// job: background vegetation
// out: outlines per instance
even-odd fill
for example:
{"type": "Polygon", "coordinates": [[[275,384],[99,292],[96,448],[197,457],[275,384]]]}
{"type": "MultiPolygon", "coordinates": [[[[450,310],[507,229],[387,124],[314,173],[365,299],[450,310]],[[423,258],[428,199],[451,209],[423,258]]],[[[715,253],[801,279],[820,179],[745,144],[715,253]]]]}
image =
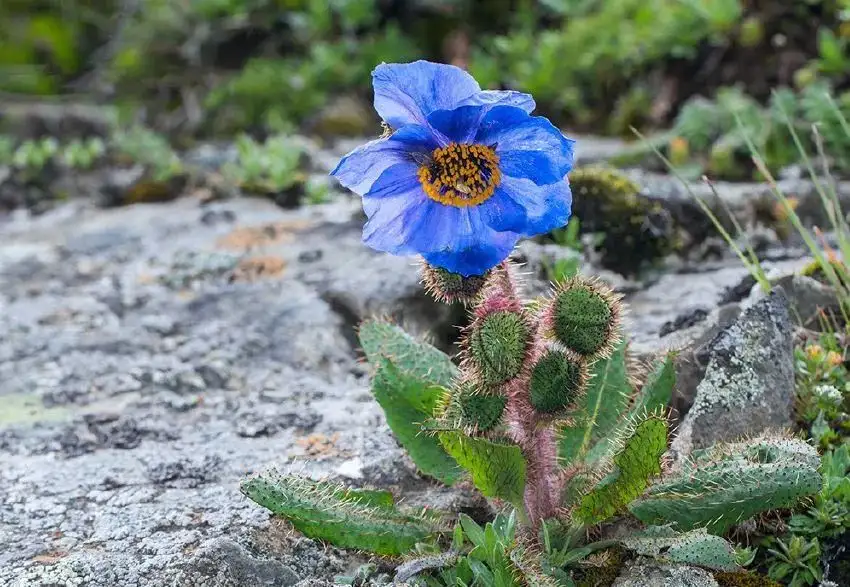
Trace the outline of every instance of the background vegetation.
{"type": "MultiPolygon", "coordinates": [[[[574,129],[628,135],[630,125],[644,128],[668,126],[694,96],[729,98],[718,91],[731,85],[754,100],[753,108],[768,103],[772,90],[787,87],[792,94],[817,84],[834,92],[844,106],[850,108],[850,0],[421,0],[6,0],[0,8],[0,91],[25,95],[85,94],[119,104],[123,113],[162,130],[197,135],[316,126],[341,95],[369,98],[369,71],[379,62],[427,58],[467,66],[484,87],[512,87],[534,93],[543,113],[574,129]]],[[[363,126],[336,115],[340,128],[317,128],[325,132],[360,131],[363,126]]],[[[352,111],[352,102],[344,102],[338,109],[352,111]]]]}

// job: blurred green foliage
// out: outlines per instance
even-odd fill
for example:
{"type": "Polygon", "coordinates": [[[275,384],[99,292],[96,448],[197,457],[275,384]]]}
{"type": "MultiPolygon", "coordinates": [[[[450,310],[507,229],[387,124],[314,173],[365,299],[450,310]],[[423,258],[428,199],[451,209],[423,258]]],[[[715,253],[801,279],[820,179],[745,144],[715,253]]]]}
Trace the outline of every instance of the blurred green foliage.
{"type": "Polygon", "coordinates": [[[165,137],[147,128],[137,125],[117,129],[111,138],[110,148],[118,162],[129,164],[141,164],[149,171],[154,181],[166,181],[184,171],[182,162],[165,137]]]}
{"type": "Polygon", "coordinates": [[[850,172],[850,137],[842,127],[841,116],[850,120],[850,90],[837,95],[826,81],[809,84],[799,92],[786,88],[776,90],[764,107],[738,87],[721,88],[713,101],[697,97],[683,105],[669,132],[657,139],[657,146],[667,149],[668,158],[676,165],[681,164],[686,175],[698,176],[706,172],[716,178],[739,180],[757,177],[744,136],[751,139],[771,173],[799,160],[799,151],[787,127],[790,122],[807,152],[816,155],[820,149],[827,155],[834,169],[843,172],[850,172]]]}
{"type": "Polygon", "coordinates": [[[63,91],[66,83],[84,72],[91,63],[89,58],[108,41],[111,17],[117,10],[117,0],[4,0],[0,5],[0,91],[17,92],[29,94],[53,94],[63,91]]]}
{"type": "Polygon", "coordinates": [[[283,135],[269,137],[264,143],[260,143],[245,135],[236,138],[238,157],[237,162],[227,165],[223,170],[226,177],[247,191],[262,194],[278,193],[301,184],[305,181],[304,173],[300,171],[304,152],[304,148],[290,137],[283,135]]]}
{"type": "Polygon", "coordinates": [[[572,126],[625,135],[631,126],[663,125],[694,94],[712,95],[721,86],[740,81],[760,101],[768,98],[766,90],[775,85],[783,55],[804,56],[791,70],[802,87],[816,80],[830,80],[840,90],[850,85],[850,0],[808,0],[804,2],[712,0],[136,0],[5,0],[0,9],[0,91],[50,95],[80,88],[112,95],[126,111],[158,128],[195,134],[228,134],[262,129],[277,132],[312,123],[335,94],[353,94],[368,100],[371,68],[382,61],[406,61],[421,58],[465,64],[485,88],[511,87],[533,93],[544,113],[572,126]]]}

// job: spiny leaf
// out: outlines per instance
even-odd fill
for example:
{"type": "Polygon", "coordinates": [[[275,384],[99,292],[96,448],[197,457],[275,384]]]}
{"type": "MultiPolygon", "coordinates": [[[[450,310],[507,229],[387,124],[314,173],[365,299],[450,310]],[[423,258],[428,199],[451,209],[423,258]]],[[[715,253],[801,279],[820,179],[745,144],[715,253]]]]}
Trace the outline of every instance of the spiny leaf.
{"type": "Polygon", "coordinates": [[[436,437],[421,433],[421,423],[430,418],[444,391],[442,388],[427,383],[402,371],[392,362],[385,358],[377,358],[378,368],[372,382],[372,392],[385,413],[387,422],[398,440],[406,450],[421,472],[437,479],[448,485],[455,483],[462,475],[462,471],[454,460],[449,456],[436,437]]]}
{"type": "Polygon", "coordinates": [[[559,449],[560,457],[567,463],[576,463],[584,459],[590,449],[597,441],[610,435],[627,407],[632,391],[628,380],[625,354],[626,344],[624,340],[619,344],[610,358],[597,360],[592,367],[592,376],[585,395],[578,400],[571,425],[562,428],[559,449]]]}
{"type": "Polygon", "coordinates": [[[381,357],[389,359],[404,373],[438,386],[449,387],[457,374],[457,368],[446,354],[431,345],[414,338],[397,325],[381,320],[367,320],[362,323],[359,330],[359,340],[368,361],[373,365],[377,365],[381,357]]]}
{"type": "Polygon", "coordinates": [[[715,446],[697,457],[695,462],[680,473],[663,480],[649,489],[646,494],[629,505],[630,512],[646,524],[671,524],[681,531],[705,526],[710,533],[723,534],[734,525],[765,511],[793,506],[800,498],[819,492],[822,484],[817,453],[814,448],[801,441],[790,439],[761,438],[744,443],[715,446]]]}
{"type": "Polygon", "coordinates": [[[711,535],[701,528],[681,534],[667,526],[654,526],[622,540],[623,546],[641,555],[654,557],[665,562],[688,564],[719,571],[734,571],[741,570],[735,559],[735,552],[731,545],[722,537],[711,535]]]}
{"type": "Polygon", "coordinates": [[[327,482],[318,482],[295,476],[284,476],[272,472],[242,480],[241,491],[253,501],[290,521],[294,527],[308,537],[327,541],[339,547],[363,550],[383,555],[399,555],[412,549],[414,545],[443,530],[439,519],[405,513],[395,508],[386,492],[365,491],[349,489],[327,482]]]}
{"type": "Polygon", "coordinates": [[[500,498],[521,508],[526,479],[526,464],[519,446],[497,443],[481,438],[468,437],[459,432],[439,432],[440,442],[446,450],[457,462],[460,466],[470,472],[474,485],[487,497],[500,498]]]}
{"type": "Polygon", "coordinates": [[[648,412],[654,412],[668,407],[672,397],[672,392],[676,382],[676,371],[674,361],[676,354],[671,352],[666,355],[663,361],[656,364],[652,372],[638,394],[629,412],[629,417],[634,418],[648,412]]]}
{"type": "Polygon", "coordinates": [[[668,353],[663,361],[657,364],[633,402],[631,407],[611,434],[599,440],[590,450],[585,459],[585,464],[590,467],[597,465],[601,460],[609,457],[616,448],[617,443],[627,432],[632,425],[647,413],[658,413],[669,406],[676,379],[676,375],[674,361],[675,357],[674,353],[668,353]]]}
{"type": "Polygon", "coordinates": [[[576,518],[587,525],[597,524],[613,516],[623,509],[646,489],[650,478],[661,474],[660,459],[667,447],[667,421],[660,417],[654,416],[637,423],[632,434],[626,439],[623,448],[613,458],[615,469],[605,477],[582,498],[575,512],[576,518]]]}

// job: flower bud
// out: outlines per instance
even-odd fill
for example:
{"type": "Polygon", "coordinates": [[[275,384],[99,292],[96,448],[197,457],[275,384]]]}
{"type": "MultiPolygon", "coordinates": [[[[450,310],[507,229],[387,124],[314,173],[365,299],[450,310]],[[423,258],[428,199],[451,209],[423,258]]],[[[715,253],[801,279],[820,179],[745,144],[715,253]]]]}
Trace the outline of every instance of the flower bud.
{"type": "Polygon", "coordinates": [[[483,433],[498,425],[506,406],[507,398],[500,395],[488,394],[478,390],[472,382],[464,382],[459,385],[455,392],[461,423],[465,427],[471,427],[483,433]]]}
{"type": "Polygon", "coordinates": [[[521,314],[507,311],[498,311],[485,316],[475,322],[471,327],[468,340],[469,359],[484,385],[497,385],[517,376],[520,372],[525,358],[529,335],[529,330],[521,314]]]}
{"type": "Polygon", "coordinates": [[[587,359],[593,359],[603,356],[610,356],[618,339],[618,330],[620,322],[621,304],[618,297],[607,287],[596,281],[591,281],[581,277],[576,277],[565,283],[556,291],[546,320],[552,335],[568,349],[587,359]]]}
{"type": "Polygon", "coordinates": [[[459,302],[466,305],[474,301],[483,288],[489,276],[489,271],[483,275],[473,276],[464,276],[423,262],[421,268],[422,281],[427,292],[438,301],[445,303],[452,303],[459,302]]]}
{"type": "Polygon", "coordinates": [[[546,353],[534,366],[531,373],[530,388],[530,398],[532,406],[539,412],[549,414],[558,412],[563,410],[571,404],[584,392],[589,376],[587,364],[581,360],[573,360],[563,352],[554,350],[546,353]]]}

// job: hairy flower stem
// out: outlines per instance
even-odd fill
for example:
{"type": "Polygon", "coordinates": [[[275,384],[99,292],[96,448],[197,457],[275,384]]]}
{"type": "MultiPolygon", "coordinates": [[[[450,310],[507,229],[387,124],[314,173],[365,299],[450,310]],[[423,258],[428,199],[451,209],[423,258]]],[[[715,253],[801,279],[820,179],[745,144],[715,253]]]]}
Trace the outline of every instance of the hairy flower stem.
{"type": "Polygon", "coordinates": [[[557,459],[555,435],[550,425],[538,429],[532,433],[529,443],[522,448],[527,464],[527,478],[524,498],[526,513],[532,527],[536,529],[542,521],[553,516],[558,506],[557,501],[557,483],[554,466],[557,459]]]}
{"type": "MultiPolygon", "coordinates": [[[[531,366],[541,356],[545,349],[539,326],[531,323],[533,333],[525,357],[525,366],[517,376],[504,384],[504,391],[508,397],[507,412],[508,429],[512,439],[521,447],[526,463],[526,484],[524,498],[525,522],[536,530],[542,520],[552,517],[557,510],[560,483],[556,475],[557,452],[557,439],[551,423],[541,418],[530,403],[530,378],[531,366]]],[[[520,309],[523,305],[509,265],[503,262],[494,272],[491,291],[493,295],[511,300],[520,309]]],[[[487,295],[481,303],[487,304],[487,295]]]]}

